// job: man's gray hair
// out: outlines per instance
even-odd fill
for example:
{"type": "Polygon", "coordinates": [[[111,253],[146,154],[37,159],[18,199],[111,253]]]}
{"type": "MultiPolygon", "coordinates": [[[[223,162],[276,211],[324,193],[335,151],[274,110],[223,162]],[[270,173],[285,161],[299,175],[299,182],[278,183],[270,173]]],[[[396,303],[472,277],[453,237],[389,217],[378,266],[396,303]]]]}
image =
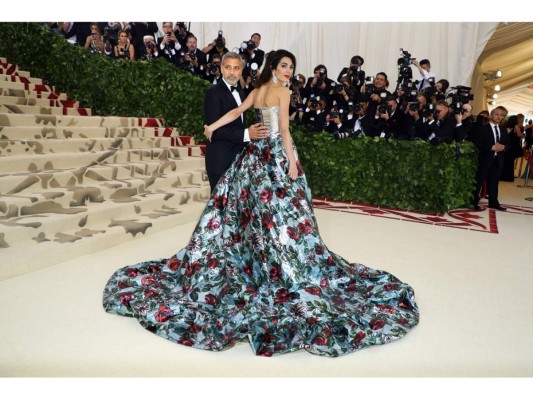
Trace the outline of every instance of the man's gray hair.
{"type": "Polygon", "coordinates": [[[242,57],[238,54],[230,51],[224,54],[221,61],[221,64],[224,64],[224,61],[227,59],[236,59],[240,60],[241,64],[244,64],[244,61],[242,57]]]}

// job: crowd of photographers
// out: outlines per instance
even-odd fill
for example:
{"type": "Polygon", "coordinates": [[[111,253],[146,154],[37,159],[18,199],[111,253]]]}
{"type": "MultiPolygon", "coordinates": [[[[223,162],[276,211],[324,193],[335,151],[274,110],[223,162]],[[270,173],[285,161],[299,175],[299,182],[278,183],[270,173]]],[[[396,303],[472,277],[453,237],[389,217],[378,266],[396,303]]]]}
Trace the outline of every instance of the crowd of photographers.
{"type": "MultiPolygon", "coordinates": [[[[290,87],[291,92],[290,113],[291,120],[312,132],[327,131],[337,139],[365,137],[405,140],[423,140],[433,144],[457,142],[471,140],[476,126],[487,122],[487,112],[474,115],[470,102],[473,98],[470,88],[465,86],[451,87],[446,79],[436,80],[428,59],[417,61],[408,51],[400,49],[400,56],[397,61],[398,75],[396,85],[392,88],[385,72],[369,75],[363,70],[364,58],[358,55],[352,57],[349,65],[341,70],[335,82],[329,77],[327,66],[320,64],[315,67],[313,76],[307,78],[300,74],[293,77],[290,87]],[[413,79],[413,71],[418,72],[419,76],[413,79]]],[[[221,79],[221,59],[228,50],[222,30],[211,42],[201,49],[197,48],[197,39],[184,22],[162,22],[163,35],[158,34],[159,27],[155,22],[107,23],[77,23],[49,23],[49,28],[59,33],[72,43],[84,46],[93,52],[117,59],[140,60],[162,57],[177,67],[199,76],[215,84],[221,79]]],[[[256,33],[232,50],[241,54],[246,64],[239,84],[246,93],[252,91],[264,61],[265,53],[260,48],[261,34],[256,33]]]]}

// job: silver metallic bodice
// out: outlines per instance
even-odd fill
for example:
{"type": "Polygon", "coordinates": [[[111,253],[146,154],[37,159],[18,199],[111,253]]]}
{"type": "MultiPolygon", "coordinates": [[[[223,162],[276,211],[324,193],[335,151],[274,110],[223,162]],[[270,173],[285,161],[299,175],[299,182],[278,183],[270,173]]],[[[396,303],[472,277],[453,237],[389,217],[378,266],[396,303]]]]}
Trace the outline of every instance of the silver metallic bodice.
{"type": "Polygon", "coordinates": [[[269,137],[272,138],[280,136],[279,121],[279,107],[275,106],[276,107],[263,107],[255,109],[256,121],[261,123],[269,129],[269,137]]]}

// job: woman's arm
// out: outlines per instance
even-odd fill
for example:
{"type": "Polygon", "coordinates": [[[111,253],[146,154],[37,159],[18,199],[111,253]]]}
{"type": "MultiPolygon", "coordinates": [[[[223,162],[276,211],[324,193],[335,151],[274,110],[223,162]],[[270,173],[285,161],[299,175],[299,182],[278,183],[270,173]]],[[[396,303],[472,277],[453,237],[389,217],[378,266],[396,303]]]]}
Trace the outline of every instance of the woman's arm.
{"type": "Polygon", "coordinates": [[[277,90],[281,90],[280,101],[280,106],[279,117],[280,129],[282,136],[282,142],[289,160],[289,175],[293,180],[297,178],[298,174],[298,168],[297,170],[296,160],[289,128],[289,114],[290,96],[290,92],[288,88],[284,87],[277,90]]]}
{"type": "Polygon", "coordinates": [[[129,44],[129,49],[130,61],[133,61],[134,59],[134,46],[131,44],[129,44]]]}
{"type": "Polygon", "coordinates": [[[255,94],[255,90],[253,90],[247,97],[243,103],[239,106],[233,109],[228,112],[223,116],[208,126],[204,124],[204,135],[211,141],[211,137],[215,130],[233,121],[249,108],[253,105],[255,94]]]}

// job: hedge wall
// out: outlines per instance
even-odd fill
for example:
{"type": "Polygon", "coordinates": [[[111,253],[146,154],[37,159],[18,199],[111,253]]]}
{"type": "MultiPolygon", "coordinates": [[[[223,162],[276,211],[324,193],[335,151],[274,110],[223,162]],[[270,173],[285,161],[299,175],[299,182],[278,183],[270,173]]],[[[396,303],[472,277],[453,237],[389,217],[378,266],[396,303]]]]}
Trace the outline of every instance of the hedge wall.
{"type": "MultiPolygon", "coordinates": [[[[309,133],[300,127],[292,126],[291,130],[314,196],[386,206],[399,209],[442,213],[461,206],[470,206],[476,166],[476,149],[469,143],[460,144],[460,157],[456,157],[456,144],[434,146],[424,142],[395,141],[372,138],[335,140],[327,133],[309,133]]],[[[174,126],[184,133],[203,140],[203,95],[209,86],[208,82],[174,67],[164,60],[128,62],[110,59],[70,44],[61,36],[47,30],[41,23],[0,23],[0,56],[6,57],[24,69],[54,85],[59,90],[80,101],[83,107],[92,108],[96,114],[164,118],[167,126],[174,126]]]]}

